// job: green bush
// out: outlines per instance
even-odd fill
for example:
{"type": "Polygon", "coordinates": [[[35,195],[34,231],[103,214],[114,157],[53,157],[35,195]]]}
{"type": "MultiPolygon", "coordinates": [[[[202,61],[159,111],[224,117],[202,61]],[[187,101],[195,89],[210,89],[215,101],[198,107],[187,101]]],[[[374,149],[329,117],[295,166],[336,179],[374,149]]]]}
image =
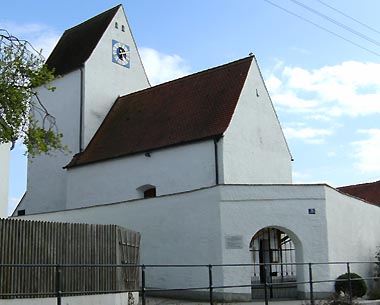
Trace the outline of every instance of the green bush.
{"type": "MultiPolygon", "coordinates": [[[[355,273],[350,273],[351,283],[352,293],[352,297],[361,297],[365,295],[367,291],[367,287],[365,282],[362,278],[362,277],[355,273]]],[[[347,273],[340,275],[337,279],[335,283],[335,290],[338,294],[342,292],[348,295],[349,295],[349,288],[348,273],[347,273]]]]}

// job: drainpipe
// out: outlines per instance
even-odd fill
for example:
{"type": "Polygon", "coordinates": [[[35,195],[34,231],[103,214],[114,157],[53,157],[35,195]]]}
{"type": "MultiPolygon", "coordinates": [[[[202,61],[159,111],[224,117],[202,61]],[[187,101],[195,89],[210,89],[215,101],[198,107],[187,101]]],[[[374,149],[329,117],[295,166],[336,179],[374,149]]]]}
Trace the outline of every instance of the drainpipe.
{"type": "Polygon", "coordinates": [[[79,152],[82,152],[84,148],[83,142],[84,126],[84,111],[85,91],[85,73],[84,68],[85,70],[84,64],[83,64],[80,69],[80,82],[81,80],[80,87],[80,116],[79,121],[80,119],[79,134],[79,152]]]}
{"type": "Polygon", "coordinates": [[[218,143],[221,137],[217,137],[219,138],[214,138],[214,149],[215,171],[215,184],[218,185],[219,185],[219,170],[218,153],[218,147],[217,143],[218,143]]]}

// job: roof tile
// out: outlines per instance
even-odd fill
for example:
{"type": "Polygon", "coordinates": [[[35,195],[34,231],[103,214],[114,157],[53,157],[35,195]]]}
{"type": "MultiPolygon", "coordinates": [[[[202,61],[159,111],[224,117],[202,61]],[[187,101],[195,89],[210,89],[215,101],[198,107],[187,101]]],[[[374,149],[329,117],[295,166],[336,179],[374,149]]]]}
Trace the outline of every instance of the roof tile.
{"type": "Polygon", "coordinates": [[[47,66],[52,69],[55,68],[55,75],[63,75],[73,71],[81,67],[90,56],[113,18],[121,5],[115,7],[92,18],[70,29],[66,30],[52,52],[46,62],[47,66]]]}
{"type": "Polygon", "coordinates": [[[341,187],[337,188],[340,191],[347,194],[360,198],[376,205],[380,206],[380,181],[375,181],[377,182],[366,183],[341,187]]]}
{"type": "Polygon", "coordinates": [[[223,135],[229,124],[233,114],[248,73],[253,57],[249,57],[150,88],[118,98],[95,135],[83,153],[75,156],[67,167],[80,165],[165,147],[182,143],[190,142],[223,135]]]}

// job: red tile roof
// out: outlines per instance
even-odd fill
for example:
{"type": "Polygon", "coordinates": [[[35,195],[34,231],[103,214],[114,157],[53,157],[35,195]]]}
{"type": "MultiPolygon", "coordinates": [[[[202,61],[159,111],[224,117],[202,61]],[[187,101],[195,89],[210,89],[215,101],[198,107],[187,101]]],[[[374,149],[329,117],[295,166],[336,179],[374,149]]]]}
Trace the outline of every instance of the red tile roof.
{"type": "Polygon", "coordinates": [[[380,205],[380,181],[375,181],[377,182],[359,184],[355,185],[352,185],[336,188],[340,191],[347,194],[360,198],[376,205],[380,205]]]}
{"type": "Polygon", "coordinates": [[[113,18],[121,5],[115,7],[92,18],[70,29],[66,30],[47,60],[46,63],[49,68],[55,68],[55,75],[63,75],[73,71],[81,67],[86,61],[92,53],[113,18]]]}
{"type": "Polygon", "coordinates": [[[109,159],[184,143],[220,136],[224,133],[230,122],[247,76],[253,57],[248,57],[243,59],[153,87],[118,98],[95,135],[83,153],[76,155],[67,167],[76,166],[109,159]]]}

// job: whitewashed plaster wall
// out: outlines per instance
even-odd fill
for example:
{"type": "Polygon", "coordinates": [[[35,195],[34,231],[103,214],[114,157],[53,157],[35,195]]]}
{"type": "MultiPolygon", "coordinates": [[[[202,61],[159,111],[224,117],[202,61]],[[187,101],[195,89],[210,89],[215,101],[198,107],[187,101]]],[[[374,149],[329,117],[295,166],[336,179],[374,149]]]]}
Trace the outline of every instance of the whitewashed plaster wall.
{"type": "MultiPolygon", "coordinates": [[[[366,232],[378,232],[378,225],[376,221],[380,218],[376,210],[368,209],[367,205],[359,200],[343,195],[326,185],[220,185],[193,191],[147,199],[133,200],[125,202],[42,214],[30,215],[21,218],[26,219],[107,224],[116,224],[142,233],[141,262],[145,264],[218,264],[253,263],[249,243],[255,233],[266,227],[275,227],[287,233],[296,245],[296,262],[308,263],[325,262],[344,259],[350,261],[360,258],[360,248],[354,250],[343,242],[339,227],[349,226],[350,234],[355,237],[355,230],[361,231],[360,224],[365,227],[366,232]],[[347,205],[347,213],[350,208],[357,207],[354,211],[357,219],[363,214],[368,225],[361,222],[354,224],[343,223],[343,218],[335,215],[340,208],[334,208],[338,204],[347,205]],[[229,236],[241,236],[241,247],[236,249],[227,249],[226,240],[229,236]],[[309,214],[308,209],[315,209],[315,214],[309,214]]],[[[171,288],[183,286],[207,285],[208,277],[206,268],[193,269],[189,270],[184,268],[180,273],[178,269],[163,269],[147,270],[148,286],[171,288]]],[[[215,285],[242,284],[250,284],[252,270],[248,268],[237,269],[232,267],[219,268],[214,267],[215,285]]],[[[314,265],[313,270],[314,279],[318,280],[335,279],[340,271],[325,265],[314,265]]],[[[314,285],[315,293],[333,292],[333,283],[314,285]]],[[[306,266],[297,268],[297,279],[301,281],[308,278],[308,270],[306,266]]],[[[235,293],[250,295],[250,288],[245,289],[234,289],[235,293]]],[[[309,292],[309,286],[298,285],[299,292],[309,292]]]]}
{"type": "Polygon", "coordinates": [[[0,144],[0,218],[6,218],[8,215],[8,202],[9,182],[9,173],[10,151],[10,144],[0,144]]]}
{"type": "Polygon", "coordinates": [[[68,169],[67,202],[67,208],[72,208],[124,201],[143,197],[143,193],[137,189],[144,185],[152,185],[156,187],[157,196],[191,190],[214,185],[216,180],[215,173],[214,146],[212,140],[189,144],[152,151],[149,158],[143,153],[72,168],[68,169]]]}
{"type": "Polygon", "coordinates": [[[256,60],[253,60],[241,94],[230,124],[222,140],[223,150],[223,169],[224,183],[228,184],[243,183],[255,184],[256,183],[268,183],[272,184],[279,183],[292,183],[291,156],[285,138],[260,72],[256,60]]]}
{"type": "Polygon", "coordinates": [[[86,147],[108,112],[115,101],[117,97],[149,87],[149,83],[142,64],[136,45],[123,9],[124,8],[120,7],[92,54],[85,64],[85,74],[84,79],[85,87],[84,120],[84,143],[83,147],[86,147]],[[128,68],[112,62],[112,39],[130,46],[130,67],[128,68]],[[118,22],[118,29],[115,28],[115,22],[118,22]],[[125,32],[121,31],[124,26],[125,32]]]}
{"type": "MultiPolygon", "coordinates": [[[[223,264],[244,263],[253,264],[252,254],[249,250],[249,244],[254,235],[260,230],[267,227],[276,227],[289,235],[296,247],[296,262],[324,262],[328,261],[327,232],[327,227],[325,213],[325,185],[257,185],[253,186],[226,186],[221,189],[221,220],[223,255],[223,264]],[[231,236],[240,237],[242,241],[241,249],[229,249],[226,245],[226,239],[231,236]],[[316,214],[309,214],[308,209],[315,209],[316,214]]],[[[225,286],[232,283],[239,284],[249,284],[253,271],[253,267],[241,268],[241,273],[227,267],[224,273],[225,286]]],[[[302,282],[308,274],[307,267],[297,266],[297,279],[302,282]]],[[[327,278],[329,270],[320,270],[318,275],[316,271],[316,276],[327,278]]],[[[308,291],[308,287],[300,285],[298,291],[308,291]]],[[[249,293],[249,288],[240,288],[241,293],[249,293]]],[[[321,284],[315,290],[325,289],[321,284]]]]}
{"type": "MultiPolygon", "coordinates": [[[[326,212],[328,227],[329,261],[348,262],[364,262],[375,261],[375,254],[378,250],[380,243],[379,233],[380,231],[380,209],[379,207],[343,194],[331,189],[327,189],[326,192],[327,203],[326,212]]],[[[351,272],[357,273],[363,277],[373,276],[374,264],[351,264],[351,272]]],[[[331,271],[331,277],[335,278],[340,275],[347,272],[346,265],[336,265],[331,271]]]]}
{"type": "Polygon", "coordinates": [[[51,115],[56,118],[56,124],[59,132],[63,134],[62,143],[68,146],[71,152],[62,153],[58,151],[51,156],[43,155],[39,155],[32,159],[29,157],[27,176],[27,192],[17,210],[25,209],[27,213],[33,213],[45,211],[52,211],[64,208],[66,203],[66,171],[62,168],[68,164],[72,157],[72,154],[79,151],[80,109],[80,81],[81,75],[79,70],[70,73],[61,78],[54,80],[51,85],[57,88],[54,92],[46,90],[45,88],[39,88],[38,92],[41,100],[51,115]]]}
{"type": "MultiPolygon", "coordinates": [[[[141,264],[220,264],[222,260],[222,252],[220,234],[219,192],[218,188],[207,188],[202,190],[147,199],[133,200],[127,202],[49,213],[30,215],[20,218],[25,219],[44,220],[64,222],[102,224],[116,224],[137,231],[141,233],[141,264]]],[[[173,268],[157,269],[147,268],[146,274],[147,286],[152,287],[170,288],[179,287],[199,287],[208,285],[208,268],[183,268],[179,269],[173,268]]],[[[214,275],[214,280],[216,284],[222,283],[220,274],[216,271],[214,275]]]]}

